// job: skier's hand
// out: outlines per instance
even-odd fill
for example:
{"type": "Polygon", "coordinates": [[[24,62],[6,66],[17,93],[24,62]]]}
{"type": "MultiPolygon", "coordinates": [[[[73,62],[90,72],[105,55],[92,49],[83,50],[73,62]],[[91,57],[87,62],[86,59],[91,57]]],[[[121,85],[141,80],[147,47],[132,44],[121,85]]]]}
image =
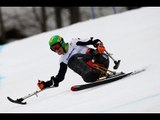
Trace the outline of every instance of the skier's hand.
{"type": "Polygon", "coordinates": [[[97,48],[99,54],[100,52],[100,54],[104,52],[106,50],[102,42],[101,42],[99,44],[98,42],[97,48]]]}
{"type": "Polygon", "coordinates": [[[37,84],[38,86],[41,90],[44,89],[44,81],[40,80],[39,79],[37,84]]]}
{"type": "Polygon", "coordinates": [[[102,42],[98,39],[96,39],[92,41],[93,46],[96,47],[97,47],[99,42],[102,42]]]}

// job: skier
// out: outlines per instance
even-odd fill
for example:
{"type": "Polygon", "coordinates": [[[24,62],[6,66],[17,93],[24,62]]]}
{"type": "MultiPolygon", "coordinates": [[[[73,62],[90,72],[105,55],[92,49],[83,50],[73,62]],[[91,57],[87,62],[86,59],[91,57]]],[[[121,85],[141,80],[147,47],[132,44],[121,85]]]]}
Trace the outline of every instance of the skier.
{"type": "Polygon", "coordinates": [[[58,87],[60,82],[64,80],[67,69],[67,67],[68,67],[81,76],[86,83],[97,81],[100,77],[105,76],[106,76],[105,70],[107,70],[109,66],[109,56],[104,53],[105,49],[105,48],[101,40],[97,39],[94,39],[93,41],[93,37],[88,38],[90,39],[73,38],[71,42],[72,43],[65,43],[64,38],[58,35],[53,35],[49,41],[49,43],[50,49],[59,55],[61,55],[60,62],[60,66],[58,74],[57,73],[56,77],[52,76],[50,80],[47,81],[39,80],[37,86],[41,89],[43,89],[51,86],[58,87]],[[93,48],[89,47],[86,45],[92,45],[95,47],[93,48]]]}

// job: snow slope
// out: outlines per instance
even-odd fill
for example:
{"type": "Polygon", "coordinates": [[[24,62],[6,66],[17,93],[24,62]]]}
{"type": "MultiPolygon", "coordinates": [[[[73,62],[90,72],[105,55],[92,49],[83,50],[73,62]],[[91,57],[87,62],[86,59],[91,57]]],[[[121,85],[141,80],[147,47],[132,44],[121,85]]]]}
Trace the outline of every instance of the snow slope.
{"type": "MultiPolygon", "coordinates": [[[[57,30],[47,32],[24,39],[20,41],[13,42],[4,46],[0,53],[0,112],[3,113],[136,113],[142,112],[147,113],[160,113],[160,76],[159,78],[160,56],[159,52],[160,50],[160,7],[145,7],[139,9],[100,18],[79,23],[57,30]],[[116,60],[121,59],[121,65],[117,71],[123,71],[125,72],[147,67],[146,71],[140,74],[106,85],[77,92],[70,91],[70,87],[75,84],[80,84],[84,83],[80,76],[73,72],[72,70],[68,69],[65,79],[58,88],[55,88],[44,91],[37,96],[39,97],[34,96],[26,100],[28,104],[26,105],[13,104],[7,100],[7,95],[15,99],[25,96],[37,90],[37,83],[38,79],[48,80],[53,75],[57,74],[59,67],[59,56],[56,54],[50,51],[48,41],[51,36],[56,34],[61,35],[68,42],[74,37],[83,37],[83,38],[92,36],[101,39],[104,43],[108,52],[113,53],[113,56],[116,60]]],[[[111,61],[110,69],[113,70],[113,61],[111,61]]]]}

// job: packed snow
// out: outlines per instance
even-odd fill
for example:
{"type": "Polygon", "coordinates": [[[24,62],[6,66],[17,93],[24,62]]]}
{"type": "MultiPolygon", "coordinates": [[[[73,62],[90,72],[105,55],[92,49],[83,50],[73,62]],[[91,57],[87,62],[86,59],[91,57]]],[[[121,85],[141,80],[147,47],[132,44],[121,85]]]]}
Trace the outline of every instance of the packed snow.
{"type": "MultiPolygon", "coordinates": [[[[77,23],[64,28],[59,29],[47,32],[30,37],[1,46],[0,47],[0,112],[3,113],[160,113],[160,76],[159,72],[160,64],[160,21],[160,7],[144,7],[138,9],[108,16],[77,23]],[[76,92],[71,91],[70,88],[73,85],[85,83],[80,76],[68,68],[64,81],[61,82],[59,87],[46,90],[38,94],[38,96],[33,96],[25,100],[26,105],[14,104],[7,100],[7,95],[14,99],[20,98],[32,93],[38,89],[37,85],[38,79],[46,81],[50,79],[51,76],[55,76],[58,72],[59,68],[59,60],[60,56],[50,50],[48,42],[51,36],[56,35],[57,34],[62,36],[66,42],[70,42],[72,38],[77,37],[85,38],[90,37],[98,38],[102,40],[108,52],[113,54],[112,57],[117,60],[122,60],[117,72],[128,72],[143,68],[147,68],[145,72],[108,84],[76,92]]],[[[113,70],[114,63],[110,58],[110,70],[113,70]]]]}

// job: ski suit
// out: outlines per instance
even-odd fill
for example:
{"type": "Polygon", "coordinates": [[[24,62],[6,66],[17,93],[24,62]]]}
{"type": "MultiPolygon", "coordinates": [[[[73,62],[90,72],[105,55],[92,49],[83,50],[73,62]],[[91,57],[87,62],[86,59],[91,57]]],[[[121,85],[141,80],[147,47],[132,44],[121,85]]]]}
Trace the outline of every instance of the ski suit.
{"type": "MultiPolygon", "coordinates": [[[[73,38],[69,45],[69,49],[68,49],[67,53],[66,53],[60,57],[60,68],[58,74],[54,78],[54,82],[57,83],[58,83],[64,80],[65,75],[67,70],[67,66],[82,77],[85,82],[92,82],[96,81],[99,77],[101,72],[95,69],[94,69],[85,63],[90,60],[96,55],[92,54],[94,50],[94,49],[88,47],[89,43],[88,41],[92,39],[90,38],[87,39],[73,38]],[[79,45],[76,44],[79,42],[79,45]],[[90,53],[87,52],[90,51],[90,53]]],[[[97,62],[104,64],[105,68],[107,68],[108,70],[109,62],[109,57],[104,54],[98,54],[97,57],[97,62]]]]}

